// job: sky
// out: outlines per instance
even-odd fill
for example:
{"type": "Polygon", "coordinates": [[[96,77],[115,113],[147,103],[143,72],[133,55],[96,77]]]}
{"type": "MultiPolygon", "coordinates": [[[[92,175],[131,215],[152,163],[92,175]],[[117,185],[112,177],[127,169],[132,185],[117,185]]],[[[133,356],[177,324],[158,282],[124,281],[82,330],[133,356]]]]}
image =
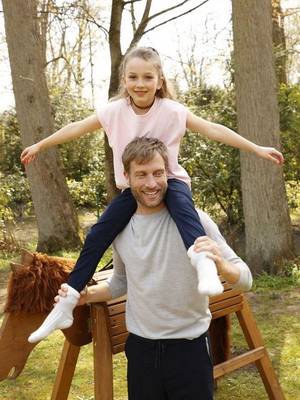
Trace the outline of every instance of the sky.
{"type": "MultiPolygon", "coordinates": [[[[224,85],[227,79],[224,68],[224,61],[230,57],[231,45],[231,0],[209,0],[207,3],[187,15],[156,29],[143,37],[140,44],[154,47],[158,50],[163,60],[166,77],[172,78],[181,71],[178,61],[178,50],[183,54],[188,54],[192,42],[191,37],[196,36],[196,52],[199,66],[202,62],[206,81],[213,84],[224,85]]],[[[0,112],[14,105],[14,101],[10,76],[10,71],[4,32],[3,13],[0,13],[0,112]]],[[[108,45],[105,50],[96,55],[95,65],[96,91],[96,104],[107,100],[107,89],[109,74],[109,61],[108,45]]],[[[122,27],[122,42],[123,50],[127,47],[131,39],[130,16],[125,14],[122,27]]],[[[177,4],[180,0],[153,0],[153,5],[151,9],[151,15],[162,9],[161,4],[165,8],[177,4]]],[[[295,7],[300,7],[300,0],[282,0],[282,6],[295,7]]],[[[188,8],[198,5],[200,0],[192,0],[188,2],[188,8]]],[[[101,5],[106,3],[106,10],[108,14],[111,1],[102,1],[101,5]]],[[[91,97],[87,87],[84,94],[87,98],[91,97]]],[[[154,24],[159,23],[163,19],[157,19],[154,24]]],[[[169,13],[170,17],[179,13],[169,13]]]]}

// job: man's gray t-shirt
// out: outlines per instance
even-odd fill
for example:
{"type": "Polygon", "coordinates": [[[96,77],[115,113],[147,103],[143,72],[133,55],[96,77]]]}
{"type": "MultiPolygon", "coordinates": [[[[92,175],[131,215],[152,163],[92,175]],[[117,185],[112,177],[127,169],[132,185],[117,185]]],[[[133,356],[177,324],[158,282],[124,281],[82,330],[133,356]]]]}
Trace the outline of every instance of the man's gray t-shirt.
{"type": "MultiPolygon", "coordinates": [[[[151,339],[170,339],[181,338],[194,339],[207,331],[211,320],[211,314],[208,307],[209,301],[208,297],[199,294],[197,290],[197,274],[195,268],[191,264],[181,237],[175,224],[166,208],[158,212],[148,215],[134,214],[129,223],[114,241],[114,269],[112,277],[108,280],[109,288],[113,299],[127,293],[126,314],[126,323],[128,331],[137,335],[151,339]]],[[[240,280],[235,286],[240,289],[247,290],[251,287],[252,281],[251,274],[247,266],[233,251],[226,243],[219,231],[217,226],[206,213],[200,211],[199,215],[206,234],[218,243],[223,257],[240,268],[240,280]]]]}

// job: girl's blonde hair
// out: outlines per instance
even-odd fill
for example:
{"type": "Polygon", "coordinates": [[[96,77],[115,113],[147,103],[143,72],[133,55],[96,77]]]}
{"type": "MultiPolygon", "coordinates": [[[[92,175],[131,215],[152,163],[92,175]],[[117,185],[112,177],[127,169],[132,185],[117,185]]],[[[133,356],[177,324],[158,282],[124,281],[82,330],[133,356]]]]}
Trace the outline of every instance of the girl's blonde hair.
{"type": "Polygon", "coordinates": [[[127,66],[128,61],[134,58],[140,58],[148,62],[151,62],[156,69],[159,76],[163,79],[162,87],[156,92],[156,96],[161,98],[165,98],[174,99],[175,97],[174,91],[165,76],[162,67],[162,63],[160,57],[158,53],[154,48],[150,47],[137,47],[126,53],[120,66],[119,73],[120,84],[119,91],[115,99],[128,97],[129,95],[125,87],[123,82],[125,74],[126,64],[127,66]]]}

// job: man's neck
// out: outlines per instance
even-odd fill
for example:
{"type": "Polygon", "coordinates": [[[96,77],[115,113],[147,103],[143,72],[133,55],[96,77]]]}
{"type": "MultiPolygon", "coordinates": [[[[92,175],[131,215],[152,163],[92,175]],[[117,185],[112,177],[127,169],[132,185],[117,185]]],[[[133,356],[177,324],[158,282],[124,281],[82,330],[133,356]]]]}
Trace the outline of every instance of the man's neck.
{"type": "Polygon", "coordinates": [[[138,204],[136,212],[136,214],[141,215],[149,215],[157,213],[163,209],[167,208],[166,207],[164,202],[161,202],[158,206],[154,207],[149,207],[142,205],[144,204],[136,203],[138,204]]]}

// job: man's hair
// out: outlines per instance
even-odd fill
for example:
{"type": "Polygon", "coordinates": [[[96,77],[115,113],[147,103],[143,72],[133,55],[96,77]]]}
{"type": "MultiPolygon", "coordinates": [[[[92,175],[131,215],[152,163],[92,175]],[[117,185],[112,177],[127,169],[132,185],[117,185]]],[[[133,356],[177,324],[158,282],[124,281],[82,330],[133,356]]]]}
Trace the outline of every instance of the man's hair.
{"type": "Polygon", "coordinates": [[[130,169],[130,165],[133,160],[138,164],[144,164],[150,161],[154,158],[156,151],[163,158],[166,170],[168,170],[168,153],[167,148],[163,142],[155,138],[141,137],[133,140],[127,145],[124,151],[122,156],[122,160],[125,172],[129,173],[130,169]]]}

